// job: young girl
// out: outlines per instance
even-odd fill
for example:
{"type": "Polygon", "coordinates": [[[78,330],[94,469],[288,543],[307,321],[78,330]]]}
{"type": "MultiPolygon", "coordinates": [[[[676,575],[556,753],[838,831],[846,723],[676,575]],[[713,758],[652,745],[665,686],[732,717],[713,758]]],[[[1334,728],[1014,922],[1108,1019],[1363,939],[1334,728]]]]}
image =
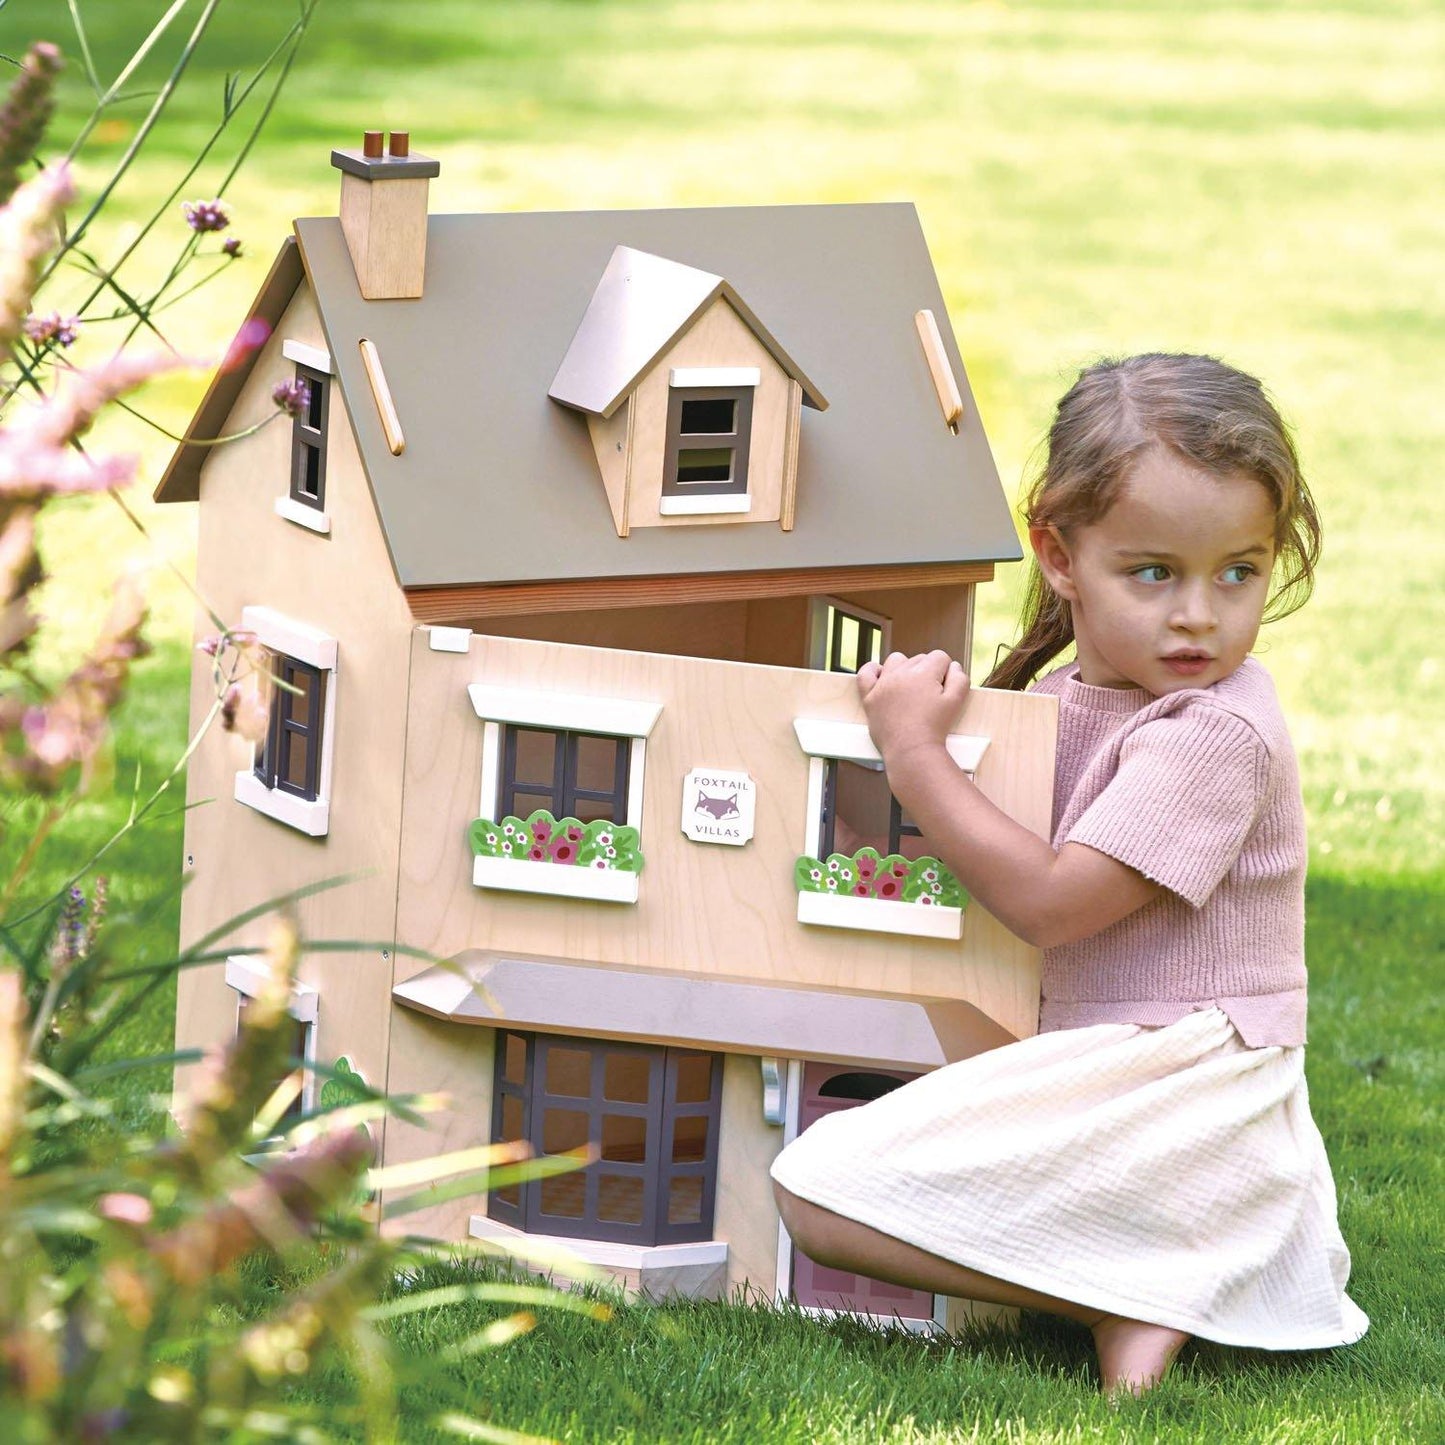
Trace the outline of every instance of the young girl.
{"type": "Polygon", "coordinates": [[[1052,844],[1000,813],[951,762],[943,743],[970,686],[961,666],[940,652],[865,665],[857,682],[895,797],[979,903],[1043,953],[1039,1034],[934,1072],[864,1107],[822,1118],[780,1155],[772,1169],[780,1210],[797,1245],[821,1263],[949,1295],[1052,1311],[1092,1329],[1104,1388],[1140,1391],[1158,1381],[1189,1336],[1270,1349],[1318,1348],[1356,1341],[1369,1323],[1344,1292],[1349,1266],[1324,1147],[1309,1112],[1304,1074],[1304,819],[1295,759],[1268,673],[1249,655],[1272,599],[1276,616],[1305,600],[1318,550],[1318,524],[1288,431],[1256,380],[1207,357],[1151,354],[1090,367],[1061,401],[1027,514],[1035,561],[1022,638],[986,684],[1021,689],[1072,642],[1078,657],[1033,685],[1061,701],[1052,844]]]}

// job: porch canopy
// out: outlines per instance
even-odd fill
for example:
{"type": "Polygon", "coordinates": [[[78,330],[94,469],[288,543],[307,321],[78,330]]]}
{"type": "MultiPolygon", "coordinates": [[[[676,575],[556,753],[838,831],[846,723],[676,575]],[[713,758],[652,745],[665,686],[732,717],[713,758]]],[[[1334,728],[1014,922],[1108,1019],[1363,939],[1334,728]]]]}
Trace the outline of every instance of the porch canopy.
{"type": "Polygon", "coordinates": [[[793,985],[735,981],[689,973],[634,969],[470,950],[394,986],[393,998],[410,1008],[459,1023],[644,1042],[668,1041],[719,1051],[927,1071],[1014,1040],[1012,1034],[966,1001],[933,997],[885,996],[793,985]]]}

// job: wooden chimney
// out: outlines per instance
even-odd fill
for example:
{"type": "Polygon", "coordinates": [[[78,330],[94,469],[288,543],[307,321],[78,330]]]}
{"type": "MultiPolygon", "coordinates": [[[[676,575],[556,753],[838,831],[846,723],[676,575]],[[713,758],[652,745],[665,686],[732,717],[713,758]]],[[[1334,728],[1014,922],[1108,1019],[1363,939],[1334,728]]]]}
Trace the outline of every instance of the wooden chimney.
{"type": "Polygon", "coordinates": [[[366,131],[362,150],[333,150],[331,163],[342,172],[340,220],[362,295],[366,300],[416,298],[423,294],[429,179],[439,174],[439,161],[410,153],[408,132],[391,131],[384,151],[381,131],[366,131]]]}

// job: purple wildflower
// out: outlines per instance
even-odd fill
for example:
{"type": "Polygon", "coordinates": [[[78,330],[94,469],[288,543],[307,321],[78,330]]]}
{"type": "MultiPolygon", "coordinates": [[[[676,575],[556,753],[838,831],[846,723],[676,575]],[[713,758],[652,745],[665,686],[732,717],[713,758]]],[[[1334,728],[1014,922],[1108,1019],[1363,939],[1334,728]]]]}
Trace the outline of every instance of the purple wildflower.
{"type": "Polygon", "coordinates": [[[223,253],[230,258],[236,258],[241,256],[243,252],[243,244],[240,238],[233,236],[228,236],[223,240],[221,248],[223,253]]]}
{"type": "Polygon", "coordinates": [[[63,348],[68,347],[78,338],[81,325],[78,317],[63,318],[58,312],[52,312],[45,316],[32,315],[24,321],[25,335],[39,346],[55,344],[63,348]]]}
{"type": "Polygon", "coordinates": [[[34,155],[52,110],[55,78],[64,64],[58,47],[48,42],[36,42],[29,50],[20,65],[14,81],[0,111],[0,204],[7,202],[17,189],[24,164],[34,155]]]}
{"type": "Polygon", "coordinates": [[[182,202],[182,209],[187,223],[194,232],[201,233],[219,232],[226,229],[230,223],[229,213],[221,200],[217,198],[209,201],[182,202]]]}
{"type": "Polygon", "coordinates": [[[292,379],[278,383],[272,390],[272,400],[283,413],[294,418],[305,414],[309,406],[310,398],[310,388],[304,380],[292,379]]]}

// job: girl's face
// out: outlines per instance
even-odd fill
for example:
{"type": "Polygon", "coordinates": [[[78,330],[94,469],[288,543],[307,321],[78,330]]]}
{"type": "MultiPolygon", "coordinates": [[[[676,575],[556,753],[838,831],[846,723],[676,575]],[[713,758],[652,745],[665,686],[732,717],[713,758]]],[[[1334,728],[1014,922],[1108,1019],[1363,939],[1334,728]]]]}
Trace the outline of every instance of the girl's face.
{"type": "Polygon", "coordinates": [[[1031,540],[1047,582],[1071,607],[1082,683],[1107,687],[1141,687],[1155,696],[1214,684],[1234,672],[1252,649],[1261,623],[1275,551],[1275,516],[1268,493],[1256,479],[1238,474],[1221,476],[1198,469],[1161,445],[1144,454],[1101,520],[1065,535],[1050,527],[1031,528],[1031,540]]]}

